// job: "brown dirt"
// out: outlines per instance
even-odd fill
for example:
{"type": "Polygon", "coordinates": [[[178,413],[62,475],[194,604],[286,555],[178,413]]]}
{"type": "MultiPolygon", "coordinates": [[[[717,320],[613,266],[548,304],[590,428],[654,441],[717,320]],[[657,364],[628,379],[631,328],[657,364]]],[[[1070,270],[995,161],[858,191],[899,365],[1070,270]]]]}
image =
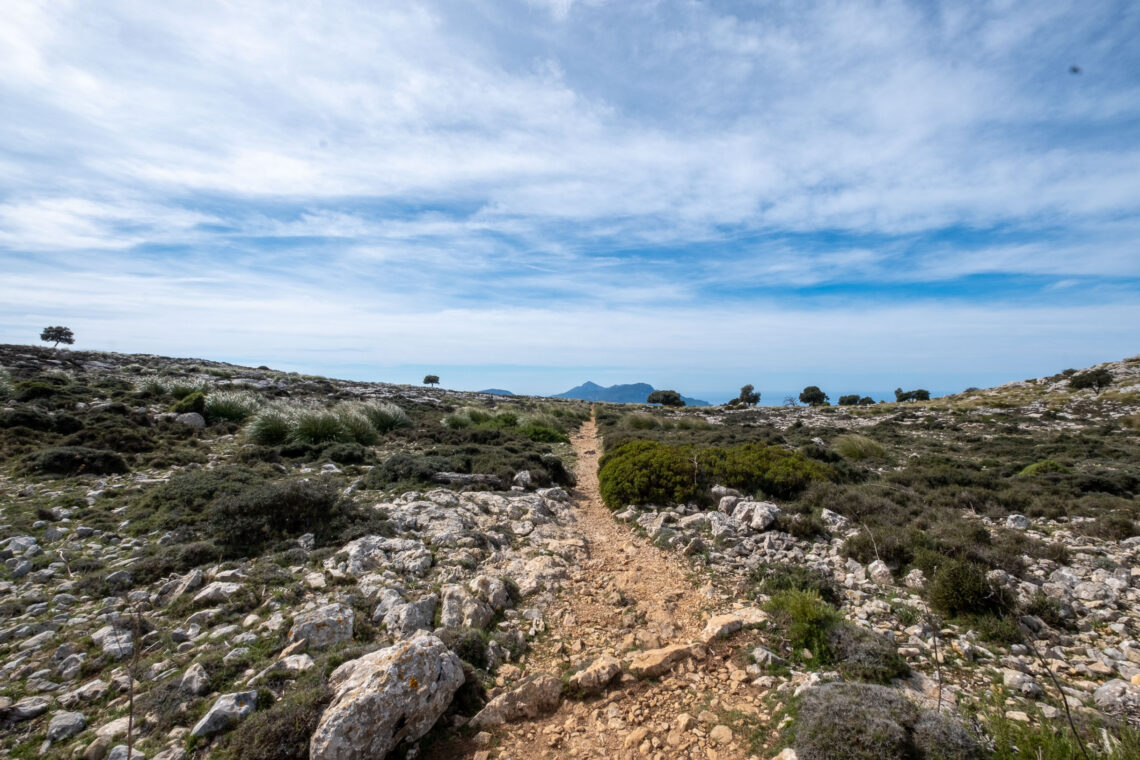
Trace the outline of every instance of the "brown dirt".
{"type": "MultiPolygon", "coordinates": [[[[707,657],[682,663],[658,680],[636,681],[627,676],[600,695],[585,700],[565,699],[557,712],[539,719],[510,724],[475,739],[433,745],[425,756],[430,759],[469,757],[475,760],[525,760],[529,758],[698,758],[716,760],[757,757],[749,751],[754,738],[766,739],[767,731],[760,690],[750,684],[731,645],[720,643],[709,648],[707,657]],[[717,743],[710,737],[713,727],[723,724],[732,729],[732,741],[717,743]]],[[[684,558],[662,551],[615,519],[601,501],[597,474],[601,443],[593,418],[573,437],[578,483],[573,495],[577,529],[589,555],[544,614],[549,632],[535,641],[523,664],[526,674],[548,673],[564,677],[606,653],[627,661],[631,652],[697,640],[708,610],[714,608],[718,596],[709,584],[699,588],[687,572],[684,558]]]]}

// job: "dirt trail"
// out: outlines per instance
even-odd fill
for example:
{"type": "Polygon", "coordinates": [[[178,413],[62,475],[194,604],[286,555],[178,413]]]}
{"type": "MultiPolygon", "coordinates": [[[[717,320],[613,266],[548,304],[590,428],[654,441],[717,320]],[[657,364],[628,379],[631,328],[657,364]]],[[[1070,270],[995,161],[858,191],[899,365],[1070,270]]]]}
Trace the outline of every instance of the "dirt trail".
{"type": "MultiPolygon", "coordinates": [[[[628,662],[632,650],[650,650],[671,644],[697,641],[704,623],[703,610],[717,605],[711,588],[699,589],[688,575],[683,560],[662,551],[618,521],[602,503],[597,475],[601,444],[593,418],[571,439],[577,456],[577,485],[573,493],[576,528],[587,546],[588,556],[545,614],[549,633],[535,642],[525,661],[526,672],[562,675],[607,654],[628,662]]],[[[686,660],[656,680],[637,681],[627,674],[600,695],[583,700],[565,699],[555,714],[495,728],[490,745],[468,744],[449,756],[511,760],[534,758],[699,758],[710,760],[751,757],[743,734],[755,732],[763,724],[758,690],[749,684],[740,662],[733,662],[728,645],[709,646],[706,657],[686,660]],[[734,732],[731,739],[725,738],[725,725],[734,732]]]]}

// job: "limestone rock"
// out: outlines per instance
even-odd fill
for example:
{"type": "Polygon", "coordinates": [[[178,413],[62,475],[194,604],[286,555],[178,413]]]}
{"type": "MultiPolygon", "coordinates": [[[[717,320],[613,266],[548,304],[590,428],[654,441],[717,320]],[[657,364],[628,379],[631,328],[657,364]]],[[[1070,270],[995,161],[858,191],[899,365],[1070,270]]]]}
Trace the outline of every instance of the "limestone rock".
{"type": "Polygon", "coordinates": [[[335,695],[310,740],[310,760],[352,760],[383,757],[402,740],[414,741],[428,732],[449,705],[455,692],[465,680],[460,661],[435,635],[421,633],[411,639],[342,664],[331,675],[328,682],[335,695]]]}
{"type": "Polygon", "coordinates": [[[888,566],[882,560],[876,559],[867,566],[867,572],[871,579],[875,584],[880,586],[889,585],[893,582],[893,576],[888,566]]]}
{"type": "Polygon", "coordinates": [[[206,424],[203,416],[196,412],[181,413],[175,417],[175,421],[193,428],[204,428],[206,424]]]}
{"type": "Polygon", "coordinates": [[[457,627],[461,626],[479,629],[484,628],[494,616],[494,612],[488,604],[474,597],[460,586],[451,584],[443,587],[442,594],[442,605],[440,623],[443,627],[457,627]]]}
{"type": "Polygon", "coordinates": [[[747,607],[711,617],[702,632],[700,637],[703,642],[707,642],[727,636],[746,627],[751,627],[761,624],[768,619],[768,614],[756,607],[747,607]]]}
{"type": "Polygon", "coordinates": [[[651,650],[639,653],[633,657],[630,667],[631,674],[640,679],[655,678],[660,676],[667,672],[678,662],[691,658],[695,654],[693,645],[674,644],[663,648],[651,650]]]}
{"type": "Polygon", "coordinates": [[[297,616],[289,634],[289,642],[307,641],[310,648],[321,649],[353,639],[354,611],[349,605],[334,603],[297,616]]]}
{"type": "Polygon", "coordinates": [[[511,691],[500,695],[489,702],[471,721],[472,727],[488,727],[500,725],[525,718],[530,719],[552,712],[557,709],[560,703],[562,687],[561,680],[551,675],[543,674],[525,682],[511,691]]]}
{"type": "Polygon", "coordinates": [[[571,689],[580,694],[587,695],[600,692],[621,673],[621,663],[615,658],[609,655],[603,655],[584,669],[574,674],[570,679],[569,684],[571,689]]]}
{"type": "Polygon", "coordinates": [[[209,678],[205,669],[201,664],[196,662],[191,665],[185,672],[180,681],[180,689],[189,694],[196,696],[202,696],[210,692],[209,678]]]}
{"type": "Polygon", "coordinates": [[[194,604],[215,603],[224,602],[230,597],[238,592],[242,588],[241,583],[216,581],[209,584],[198,593],[193,600],[194,604]]]}
{"type": "Polygon", "coordinates": [[[238,692],[222,695],[196,725],[192,728],[190,735],[194,737],[202,737],[212,735],[226,729],[235,723],[247,717],[255,711],[258,697],[257,691],[238,692]]]}
{"type": "Polygon", "coordinates": [[[47,739],[54,742],[66,740],[82,732],[86,726],[86,718],[82,713],[61,711],[52,716],[47,732],[47,739]]]}
{"type": "Polygon", "coordinates": [[[398,605],[389,610],[382,620],[390,634],[398,638],[407,638],[419,630],[432,630],[436,606],[438,601],[436,595],[429,595],[415,602],[398,605]]]}
{"type": "Polygon", "coordinates": [[[765,531],[772,527],[780,513],[779,507],[771,502],[742,501],[735,506],[731,517],[738,522],[749,527],[753,531],[760,532],[765,531]]]}

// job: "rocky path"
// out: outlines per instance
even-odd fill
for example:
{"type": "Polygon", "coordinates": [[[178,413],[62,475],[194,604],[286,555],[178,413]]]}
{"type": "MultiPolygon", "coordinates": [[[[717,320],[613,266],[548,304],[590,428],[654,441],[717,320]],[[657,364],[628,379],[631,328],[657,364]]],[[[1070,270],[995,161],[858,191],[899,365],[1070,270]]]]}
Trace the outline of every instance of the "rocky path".
{"type": "Polygon", "coordinates": [[[569,678],[568,694],[556,711],[543,716],[487,729],[460,748],[453,744],[433,747],[427,757],[471,757],[477,760],[520,760],[544,757],[607,758],[699,758],[713,760],[750,757],[747,735],[764,730],[759,690],[750,683],[742,662],[734,662],[729,648],[720,642],[705,643],[708,611],[718,606],[715,592],[688,576],[683,560],[660,550],[614,518],[601,500],[597,475],[601,444],[594,421],[590,419],[574,437],[578,483],[574,496],[575,528],[586,545],[588,557],[545,614],[549,632],[535,643],[524,663],[525,675],[544,674],[562,678],[581,671],[617,673],[618,662],[624,667],[611,681],[582,695],[578,679],[569,678]]]}

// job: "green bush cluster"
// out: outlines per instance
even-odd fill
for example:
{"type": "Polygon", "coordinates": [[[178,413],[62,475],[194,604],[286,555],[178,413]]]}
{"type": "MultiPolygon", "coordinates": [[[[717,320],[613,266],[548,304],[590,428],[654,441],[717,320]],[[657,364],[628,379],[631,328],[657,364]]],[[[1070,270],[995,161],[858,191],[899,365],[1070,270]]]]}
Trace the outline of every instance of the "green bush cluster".
{"type": "Polygon", "coordinates": [[[11,376],[8,370],[0,366],[0,400],[8,399],[12,394],[12,381],[11,376]]]}
{"type": "Polygon", "coordinates": [[[649,440],[638,439],[624,443],[604,456],[600,464],[599,479],[603,500],[612,510],[631,504],[658,504],[679,503],[705,498],[708,488],[715,484],[779,498],[793,498],[815,481],[835,478],[834,470],[828,466],[778,446],[749,443],[727,448],[713,447],[701,449],[674,446],[649,440]]]}
{"type": "Polygon", "coordinates": [[[815,592],[824,602],[834,605],[840,604],[843,598],[841,588],[830,573],[803,564],[781,563],[767,563],[758,566],[750,575],[750,580],[760,592],[770,595],[785,591],[801,590],[815,592]]]}
{"type": "Polygon", "coordinates": [[[31,471],[38,473],[71,476],[89,474],[99,475],[110,474],[120,474],[128,472],[129,468],[123,457],[114,451],[95,449],[79,446],[61,446],[50,448],[37,452],[28,459],[28,466],[31,471]]]}
{"type": "Polygon", "coordinates": [[[213,499],[207,514],[208,525],[216,540],[228,557],[255,556],[276,544],[306,533],[313,533],[318,546],[342,542],[367,533],[391,534],[391,529],[381,512],[360,507],[351,500],[341,496],[336,485],[324,481],[286,480],[256,485],[213,499]]]}
{"type": "Polygon", "coordinates": [[[525,470],[531,472],[532,482],[538,486],[561,485],[574,485],[574,476],[565,466],[560,458],[552,454],[528,450],[508,442],[504,445],[470,444],[455,446],[441,446],[420,453],[406,452],[396,453],[369,471],[363,482],[365,488],[379,490],[397,489],[401,487],[416,488],[432,483],[434,473],[445,472],[491,475],[497,478],[501,486],[509,485],[518,472],[525,470]]]}
{"type": "Polygon", "coordinates": [[[974,562],[952,559],[943,563],[935,572],[928,591],[928,598],[933,609],[941,614],[951,617],[966,615],[982,615],[998,613],[1005,607],[1000,592],[991,586],[986,578],[985,569],[974,562]]]}
{"type": "Polygon", "coordinates": [[[868,459],[886,459],[886,449],[878,442],[865,436],[856,434],[847,434],[836,437],[832,442],[832,448],[839,454],[848,459],[860,461],[868,459]]]}

